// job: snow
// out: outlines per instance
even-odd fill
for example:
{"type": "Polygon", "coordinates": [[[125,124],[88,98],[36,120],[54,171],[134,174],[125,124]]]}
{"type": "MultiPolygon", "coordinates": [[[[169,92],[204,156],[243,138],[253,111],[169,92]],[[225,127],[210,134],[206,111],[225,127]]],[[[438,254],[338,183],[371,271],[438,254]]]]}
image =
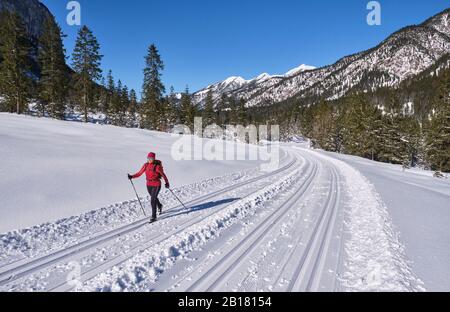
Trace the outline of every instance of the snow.
{"type": "Polygon", "coordinates": [[[237,76],[233,76],[224,80],[224,81],[220,83],[224,85],[234,84],[238,85],[242,85],[248,82],[248,81],[241,77],[237,76]]]}
{"type": "Polygon", "coordinates": [[[111,290],[118,291],[131,290],[136,291],[138,290],[145,291],[148,282],[155,282],[158,275],[176,262],[180,258],[204,245],[213,237],[220,235],[220,231],[250,214],[254,214],[256,209],[279,192],[289,186],[294,181],[294,177],[300,173],[297,170],[281,180],[246,198],[228,206],[223,210],[206,218],[202,218],[200,222],[175,235],[170,235],[170,239],[164,241],[161,245],[157,244],[148,249],[109,271],[101,274],[76,290],[80,291],[111,290]],[[147,276],[151,279],[142,278],[147,276]],[[113,284],[109,284],[111,280],[113,284]],[[135,281],[130,283],[127,281],[135,281]]]}
{"type": "MultiPolygon", "coordinates": [[[[177,137],[158,132],[0,114],[0,136],[2,161],[1,204],[3,234],[0,234],[0,291],[311,291],[404,291],[449,290],[449,221],[448,202],[450,191],[448,180],[432,178],[429,172],[414,170],[403,171],[399,166],[380,164],[359,158],[311,150],[307,140],[295,136],[290,143],[263,142],[263,148],[275,144],[281,148],[280,164],[274,172],[264,172],[257,161],[174,161],[169,152],[177,137]],[[181,206],[169,191],[163,190],[160,196],[165,208],[156,223],[148,224],[125,176],[132,166],[137,171],[149,149],[155,150],[163,161],[175,192],[188,208],[181,206]]],[[[150,205],[142,180],[137,184],[146,212],[150,205]]]]}
{"type": "MultiPolygon", "coordinates": [[[[111,126],[106,126],[6,114],[0,114],[0,148],[1,162],[0,173],[2,177],[0,181],[0,211],[2,215],[0,222],[0,233],[19,228],[23,228],[86,212],[98,207],[106,207],[112,203],[126,201],[133,197],[133,192],[125,174],[137,172],[146,161],[146,156],[149,151],[154,151],[162,162],[173,187],[184,185],[232,172],[258,166],[258,161],[210,161],[201,163],[194,161],[174,161],[171,156],[171,146],[178,138],[167,134],[137,129],[127,129],[111,126]]],[[[136,182],[138,192],[142,195],[146,194],[145,181],[136,182]]]]}
{"type": "Polygon", "coordinates": [[[249,81],[252,82],[260,82],[264,81],[273,77],[274,76],[272,76],[267,73],[263,73],[261,74],[255,78],[249,81]]]}
{"type": "Polygon", "coordinates": [[[348,198],[347,225],[350,236],[345,245],[348,256],[346,265],[349,269],[342,277],[344,282],[343,287],[350,290],[367,291],[418,291],[425,290],[420,280],[415,277],[405,259],[404,246],[399,240],[399,234],[393,227],[386,207],[373,186],[357,171],[350,166],[342,163],[337,164],[341,170],[345,172],[346,183],[348,186],[346,194],[348,198]]]}
{"type": "Polygon", "coordinates": [[[303,64],[282,75],[271,75],[267,73],[263,73],[253,78],[247,80],[239,76],[233,76],[229,77],[224,80],[208,86],[201,90],[194,93],[193,98],[196,104],[202,103],[205,99],[209,91],[212,91],[214,100],[218,100],[221,96],[221,94],[227,93],[229,95],[235,92],[239,91],[244,90],[248,87],[252,88],[252,87],[256,86],[258,87],[267,83],[271,85],[284,78],[288,78],[297,74],[297,73],[309,71],[315,69],[315,67],[303,64]]]}
{"type": "Polygon", "coordinates": [[[337,158],[347,163],[362,173],[376,189],[383,201],[405,247],[405,253],[415,274],[424,282],[424,287],[430,291],[450,291],[450,227],[450,212],[449,208],[450,196],[450,180],[433,178],[433,172],[414,168],[405,170],[399,165],[379,163],[358,157],[328,153],[327,155],[337,158]]]}
{"type": "Polygon", "coordinates": [[[296,74],[302,72],[316,69],[316,67],[307,65],[305,64],[303,64],[299,66],[293,69],[292,69],[283,75],[286,77],[294,76],[296,74]]]}

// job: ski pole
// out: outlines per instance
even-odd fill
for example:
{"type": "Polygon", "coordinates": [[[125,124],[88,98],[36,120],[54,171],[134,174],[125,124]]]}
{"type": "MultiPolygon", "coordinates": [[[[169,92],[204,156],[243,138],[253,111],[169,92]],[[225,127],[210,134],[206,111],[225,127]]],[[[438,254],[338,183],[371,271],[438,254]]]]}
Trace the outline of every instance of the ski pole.
{"type": "Polygon", "coordinates": [[[169,188],[169,190],[173,195],[181,204],[187,211],[188,209],[184,204],[172,190],[172,189],[169,188]]]}
{"type": "Polygon", "coordinates": [[[130,179],[131,184],[133,188],[139,203],[144,214],[145,217],[146,215],[146,214],[143,206],[141,202],[135,187],[133,181],[130,179]]]}

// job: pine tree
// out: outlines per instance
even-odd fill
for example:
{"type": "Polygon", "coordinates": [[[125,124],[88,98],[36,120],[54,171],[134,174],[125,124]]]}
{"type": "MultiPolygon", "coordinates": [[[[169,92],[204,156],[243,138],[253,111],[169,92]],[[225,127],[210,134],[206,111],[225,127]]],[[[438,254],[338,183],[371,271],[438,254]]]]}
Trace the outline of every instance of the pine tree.
{"type": "Polygon", "coordinates": [[[354,94],[345,99],[345,110],[341,125],[342,127],[342,136],[343,150],[347,153],[371,159],[377,159],[379,151],[379,145],[381,140],[380,127],[380,121],[381,115],[377,108],[369,103],[366,97],[362,94],[354,94]]]}
{"type": "Polygon", "coordinates": [[[205,104],[204,108],[202,113],[203,123],[205,127],[211,125],[215,123],[216,118],[214,110],[214,106],[212,90],[209,90],[206,97],[205,104]]]}
{"type": "Polygon", "coordinates": [[[314,117],[313,110],[311,107],[305,107],[299,110],[301,111],[299,112],[300,116],[299,118],[301,133],[304,137],[311,138],[312,134],[314,117]]]}
{"type": "Polygon", "coordinates": [[[42,108],[42,115],[44,115],[46,105],[48,113],[52,118],[64,119],[65,103],[68,80],[67,71],[65,60],[65,51],[62,40],[64,36],[59,26],[56,22],[53,17],[48,17],[44,23],[43,33],[39,40],[38,58],[41,69],[41,77],[39,81],[39,101],[42,108]]]}
{"type": "Polygon", "coordinates": [[[450,72],[448,71],[443,75],[436,94],[432,102],[432,110],[425,131],[425,151],[427,160],[433,170],[445,172],[450,172],[450,72]]]}
{"type": "Polygon", "coordinates": [[[318,147],[331,151],[335,151],[333,144],[334,143],[335,123],[333,119],[333,108],[326,102],[323,101],[315,107],[315,116],[313,124],[312,133],[312,142],[313,146],[318,147]]]}
{"type": "Polygon", "coordinates": [[[124,85],[121,91],[120,98],[121,98],[120,117],[120,126],[126,126],[127,124],[127,113],[129,109],[130,104],[129,91],[127,86],[125,85],[124,85]]]}
{"type": "Polygon", "coordinates": [[[164,64],[155,45],[153,44],[148,48],[148,52],[145,58],[144,78],[142,96],[142,122],[141,126],[148,129],[154,129],[158,130],[161,129],[162,125],[161,115],[163,115],[163,95],[165,91],[165,88],[161,80],[161,71],[164,70],[164,64]]]}
{"type": "Polygon", "coordinates": [[[344,151],[349,154],[354,155],[360,156],[364,156],[364,148],[363,146],[365,137],[365,127],[363,122],[364,112],[364,107],[365,103],[361,96],[353,95],[345,99],[345,105],[347,109],[346,111],[344,123],[344,151]]]}
{"type": "Polygon", "coordinates": [[[10,12],[4,9],[0,14],[0,36],[1,40],[0,47],[0,54],[3,59],[0,65],[0,94],[4,95],[5,101],[4,105],[6,111],[13,112],[20,114],[26,110],[26,105],[30,97],[32,82],[28,75],[30,68],[29,60],[31,49],[31,44],[24,24],[19,15],[15,12],[10,12]]]}
{"type": "Polygon", "coordinates": [[[76,73],[76,89],[79,96],[81,98],[80,107],[84,115],[84,121],[88,122],[88,113],[94,109],[94,82],[101,78],[101,72],[100,63],[103,56],[99,53],[100,46],[96,38],[88,27],[84,26],[78,31],[78,36],[75,43],[75,47],[72,56],[73,63],[72,61],[73,68],[76,73]]]}
{"type": "Polygon", "coordinates": [[[246,126],[247,122],[247,112],[246,103],[244,99],[241,99],[238,101],[236,115],[236,120],[238,125],[246,126]]]}
{"type": "Polygon", "coordinates": [[[233,96],[229,96],[231,97],[228,97],[228,110],[229,114],[228,115],[228,119],[229,123],[233,125],[237,125],[238,123],[238,103],[237,99],[233,96]]]}
{"type": "Polygon", "coordinates": [[[196,115],[196,108],[192,102],[192,99],[190,94],[189,93],[189,89],[187,86],[183,95],[182,93],[180,105],[181,117],[181,122],[184,126],[185,125],[191,129],[191,131],[193,130],[194,120],[194,119],[196,115]]]}
{"type": "Polygon", "coordinates": [[[108,118],[107,114],[108,110],[108,92],[105,78],[103,77],[102,76],[100,83],[100,85],[98,97],[98,106],[99,112],[103,113],[105,115],[105,119],[104,122],[107,123],[108,121],[107,117],[108,118]]]}
{"type": "Polygon", "coordinates": [[[105,112],[107,116],[108,123],[112,123],[114,118],[113,106],[113,102],[115,98],[115,93],[116,91],[115,86],[115,82],[111,70],[109,70],[107,75],[106,82],[106,103],[105,112]]]}
{"type": "Polygon", "coordinates": [[[393,92],[391,92],[390,100],[385,110],[381,131],[382,145],[380,155],[380,160],[391,163],[407,165],[408,161],[408,156],[406,150],[405,141],[403,140],[400,125],[402,117],[400,103],[398,96],[393,92]]]}
{"type": "Polygon", "coordinates": [[[220,127],[224,127],[224,125],[228,124],[230,120],[228,114],[227,115],[227,110],[229,110],[229,100],[228,96],[224,93],[223,93],[219,102],[216,109],[216,124],[220,126],[220,127]]]}
{"type": "Polygon", "coordinates": [[[135,127],[137,122],[136,114],[138,109],[138,102],[136,93],[134,89],[131,89],[129,93],[129,97],[128,114],[127,126],[130,127],[135,127]]]}
{"type": "Polygon", "coordinates": [[[171,126],[173,126],[176,124],[181,122],[179,106],[178,105],[177,95],[175,93],[174,88],[172,85],[170,88],[169,95],[168,95],[166,100],[167,106],[167,115],[168,121],[171,126]]]}
{"type": "Polygon", "coordinates": [[[121,125],[121,121],[122,103],[122,88],[123,88],[121,80],[119,79],[117,83],[117,86],[115,86],[112,92],[111,101],[110,113],[111,117],[111,123],[114,125],[119,126],[121,125]]]}

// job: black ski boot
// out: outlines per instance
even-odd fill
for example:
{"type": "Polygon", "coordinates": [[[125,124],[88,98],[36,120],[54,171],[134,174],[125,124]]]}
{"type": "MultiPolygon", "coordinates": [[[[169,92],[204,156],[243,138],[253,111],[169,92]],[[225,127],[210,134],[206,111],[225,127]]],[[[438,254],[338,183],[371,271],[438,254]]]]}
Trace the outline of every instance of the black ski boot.
{"type": "Polygon", "coordinates": [[[152,217],[149,222],[149,224],[153,223],[157,221],[157,220],[156,216],[155,218],[152,217]]]}

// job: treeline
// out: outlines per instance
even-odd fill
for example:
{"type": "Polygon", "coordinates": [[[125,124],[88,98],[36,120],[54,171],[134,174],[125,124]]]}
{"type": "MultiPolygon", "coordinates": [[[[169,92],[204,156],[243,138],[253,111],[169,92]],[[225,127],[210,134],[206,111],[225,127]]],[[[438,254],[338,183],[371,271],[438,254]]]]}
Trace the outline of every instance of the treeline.
{"type": "Polygon", "coordinates": [[[142,89],[142,98],[139,102],[136,90],[130,89],[119,80],[115,81],[111,69],[104,78],[101,66],[102,57],[98,40],[87,26],[80,27],[71,59],[71,67],[66,65],[66,51],[63,45],[64,34],[54,18],[50,17],[44,22],[41,38],[32,38],[27,32],[24,22],[19,14],[13,11],[3,10],[0,14],[0,111],[22,114],[27,114],[36,112],[40,115],[60,119],[67,119],[75,111],[81,113],[85,122],[90,121],[91,114],[104,115],[100,119],[105,123],[119,126],[144,128],[163,131],[167,131],[176,123],[185,121],[193,124],[193,117],[197,112],[187,88],[180,102],[172,88],[169,94],[165,95],[165,88],[161,80],[164,65],[157,49],[153,44],[149,47],[145,58],[144,79],[142,89]],[[36,103],[31,110],[30,103],[36,103]]]}
{"type": "Polygon", "coordinates": [[[203,123],[206,126],[214,124],[224,127],[227,125],[240,125],[245,126],[252,123],[252,118],[248,111],[246,106],[246,102],[242,99],[235,99],[237,98],[226,96],[224,93],[221,98],[216,105],[214,104],[212,92],[213,91],[209,90],[206,97],[204,106],[202,110],[203,123]]]}
{"type": "MultiPolygon", "coordinates": [[[[320,101],[316,98],[304,99],[291,99],[282,103],[270,103],[256,107],[246,107],[245,100],[224,96],[218,101],[214,101],[212,92],[207,93],[204,107],[196,107],[188,88],[179,96],[171,87],[167,95],[161,79],[164,64],[155,45],[150,45],[145,56],[144,80],[139,101],[135,90],[131,90],[119,80],[115,80],[110,70],[104,78],[101,67],[100,45],[91,30],[84,25],[79,31],[72,56],[71,69],[66,64],[66,52],[61,39],[65,36],[52,16],[45,22],[41,37],[35,40],[27,35],[25,24],[17,13],[5,10],[0,13],[0,111],[23,113],[30,113],[29,102],[36,102],[35,108],[41,116],[64,119],[74,111],[81,112],[85,123],[89,121],[90,114],[104,114],[104,123],[127,127],[136,127],[169,132],[175,124],[183,124],[193,129],[194,117],[203,116],[203,126],[214,124],[222,127],[226,125],[273,124],[280,125],[282,141],[297,134],[310,138],[313,146],[334,152],[350,154],[409,167],[419,165],[438,171],[450,172],[450,69],[435,70],[403,83],[397,88],[382,88],[372,92],[362,92],[355,90],[343,98],[333,101],[320,101]]],[[[438,67],[448,62],[448,56],[438,63],[438,67]]]]}
{"type": "Polygon", "coordinates": [[[378,161],[402,165],[405,167],[420,166],[437,171],[450,172],[450,69],[442,69],[438,75],[427,75],[418,80],[405,82],[398,88],[383,88],[373,92],[354,92],[338,100],[332,101],[321,101],[317,104],[305,103],[297,101],[252,109],[257,118],[280,124],[283,139],[287,139],[291,136],[300,134],[310,139],[313,147],[335,152],[359,156],[378,161]]]}

